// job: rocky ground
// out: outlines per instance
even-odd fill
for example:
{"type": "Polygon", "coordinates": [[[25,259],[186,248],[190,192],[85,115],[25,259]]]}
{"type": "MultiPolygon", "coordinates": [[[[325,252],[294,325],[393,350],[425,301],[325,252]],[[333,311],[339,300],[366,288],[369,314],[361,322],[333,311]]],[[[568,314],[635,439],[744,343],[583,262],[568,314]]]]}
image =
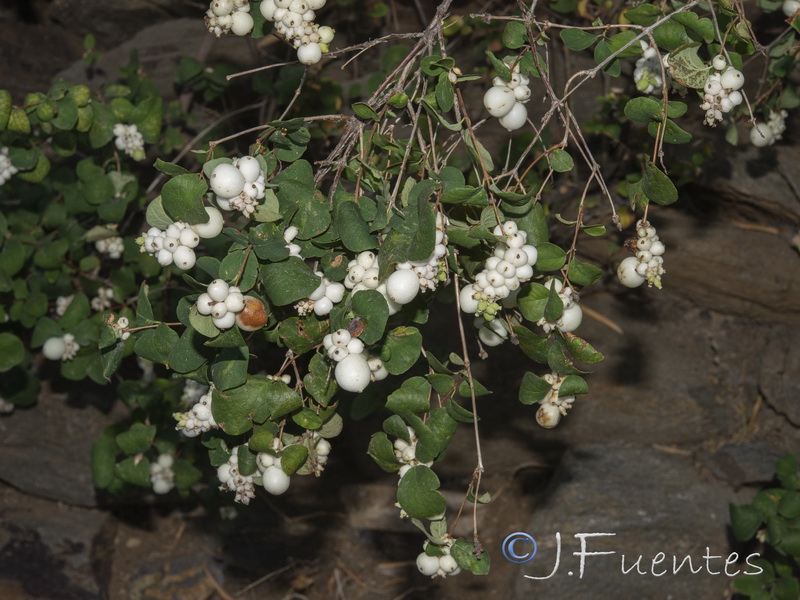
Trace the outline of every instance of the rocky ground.
{"type": "MultiPolygon", "coordinates": [[[[746,501],[771,478],[774,461],[785,452],[800,454],[800,252],[792,240],[800,224],[799,151],[792,138],[779,146],[761,151],[728,149],[720,139],[708,176],[684,190],[679,208],[659,209],[654,218],[668,247],[665,290],[623,289],[610,276],[613,260],[604,241],[584,247],[587,257],[609,267],[609,277],[581,300],[596,318],[586,318],[581,332],[609,357],[589,377],[591,392],[554,431],[538,428],[531,409],[516,402],[516,389],[527,366],[510,347],[496,350],[475,372],[498,393],[480,399],[481,441],[486,472],[482,485],[495,499],[477,515],[482,541],[494,564],[489,577],[462,576],[435,582],[418,575],[412,562],[422,542],[417,530],[395,518],[395,478],[381,473],[365,455],[362,441],[375,423],[353,423],[363,435],[337,441],[335,454],[323,479],[301,478],[284,497],[259,499],[232,520],[215,520],[193,504],[120,503],[96,496],[89,469],[91,443],[121,409],[103,388],[46,389],[37,406],[0,419],[0,599],[92,600],[99,598],[143,600],[261,599],[265,598],[356,599],[585,597],[631,599],[697,598],[710,600],[730,597],[730,577],[708,573],[653,576],[651,560],[662,551],[668,568],[688,555],[699,565],[705,553],[724,556],[737,549],[729,533],[728,503],[746,501]],[[537,558],[523,567],[504,561],[500,548],[506,535],[518,531],[531,533],[538,542],[537,558]],[[588,557],[581,578],[577,552],[581,533],[614,533],[587,540],[587,550],[615,553],[588,557]],[[622,554],[627,569],[638,559],[644,574],[620,572],[622,554]],[[551,578],[538,580],[554,570],[560,535],[560,567],[551,578]]],[[[105,54],[101,68],[108,73],[137,46],[145,63],[167,85],[177,56],[207,53],[195,21],[175,20],[197,9],[189,3],[127,1],[111,15],[86,8],[106,3],[30,2],[37,19],[3,12],[0,48],[7,60],[0,61],[0,82],[15,93],[46,87],[59,69],[80,78],[81,36],[94,30],[105,54]]],[[[470,431],[462,430],[438,471],[454,515],[475,464],[475,443],[470,431]]],[[[212,49],[224,57],[234,52],[227,42],[212,49]]],[[[472,524],[462,517],[457,531],[468,535],[472,524]]]]}

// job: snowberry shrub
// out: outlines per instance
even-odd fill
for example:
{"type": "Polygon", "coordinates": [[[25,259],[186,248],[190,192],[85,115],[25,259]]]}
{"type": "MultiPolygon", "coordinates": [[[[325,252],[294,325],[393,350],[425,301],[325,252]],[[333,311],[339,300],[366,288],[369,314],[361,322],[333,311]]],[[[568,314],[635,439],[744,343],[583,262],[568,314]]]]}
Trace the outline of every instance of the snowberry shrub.
{"type": "MultiPolygon", "coordinates": [[[[678,200],[674,178],[688,167],[673,145],[687,145],[698,156],[717,130],[697,133],[700,124],[728,127],[724,139],[735,144],[739,128],[759,147],[780,141],[789,111],[800,103],[787,77],[795,63],[796,19],[758,56],[752,23],[728,4],[641,4],[593,21],[562,0],[550,4],[563,18],[531,10],[501,15],[454,15],[451,0],[442,1],[426,29],[337,47],[332,28],[316,23],[325,0],[213,0],[204,18],[212,35],[278,36],[301,64],[264,69],[252,79],[257,90],[283,91],[281,117],[237,131],[182,137],[152,86],[134,65],[123,72],[124,82],[98,90],[62,84],[18,102],[0,91],[1,310],[9,331],[0,333],[0,393],[5,406],[33,402],[39,372],[28,369],[38,351],[68,379],[112,380],[131,412],[129,421],[108,428],[93,450],[94,483],[114,494],[147,487],[157,494],[189,494],[203,477],[237,502],[255,504],[259,493],[290,494],[293,477],[321,474],[336,457],[334,438],[347,429],[342,399],[351,399],[361,414],[385,410],[382,429],[363,442],[380,469],[397,475],[397,506],[427,537],[416,563],[423,575],[486,574],[490,565],[476,529],[470,539],[453,539],[448,510],[435,470],[458,427],[471,428],[479,451],[481,397],[492,392],[472,376],[472,360],[493,358],[494,346],[513,346],[532,361],[518,388],[524,417],[549,430],[580,406],[577,397],[588,392],[586,369],[604,358],[579,332],[591,312],[581,307],[583,289],[603,278],[605,270],[580,258],[580,244],[589,236],[606,236],[606,224],[635,233],[609,236],[628,257],[615,263],[619,288],[668,284],[664,255],[669,241],[657,235],[658,209],[678,200]],[[325,78],[326,64],[360,51],[384,54],[367,91],[348,106],[338,93],[318,94],[316,104],[334,112],[314,113],[306,85],[336,91],[325,78]],[[575,114],[567,100],[597,75],[612,79],[619,92],[603,98],[600,117],[575,114]],[[619,164],[630,173],[614,186],[604,179],[597,134],[619,140],[624,124],[626,155],[619,164]],[[445,44],[450,36],[471,36],[478,47],[504,47],[468,74],[445,44]],[[575,73],[561,90],[549,76],[551,58],[565,50],[586,55],[596,66],[575,73]],[[447,349],[425,332],[433,302],[447,306],[457,326],[457,340],[447,349]],[[762,92],[757,94],[742,56],[751,54],[762,63],[762,92]],[[509,147],[490,150],[495,119],[509,147]],[[188,146],[171,161],[159,158],[185,142],[188,146]],[[284,74],[294,77],[296,89],[286,90],[284,74]]],[[[207,103],[225,91],[221,73],[186,58],[176,79],[207,103]]],[[[484,466],[478,452],[464,506],[491,501],[480,485],[484,466]]],[[[761,7],[773,19],[781,5],[764,0],[761,7]]]]}

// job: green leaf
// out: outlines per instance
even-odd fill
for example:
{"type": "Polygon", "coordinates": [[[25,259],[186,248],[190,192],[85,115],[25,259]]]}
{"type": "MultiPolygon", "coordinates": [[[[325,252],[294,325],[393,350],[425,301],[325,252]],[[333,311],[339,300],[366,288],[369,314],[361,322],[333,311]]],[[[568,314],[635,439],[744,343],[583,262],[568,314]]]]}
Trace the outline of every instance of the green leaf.
{"type": "Polygon", "coordinates": [[[169,367],[179,373],[190,373],[197,370],[206,363],[208,351],[203,347],[203,338],[193,327],[187,327],[184,332],[170,350],[167,363],[169,367]]]}
{"type": "Polygon", "coordinates": [[[582,286],[587,286],[597,281],[602,277],[603,271],[598,267],[594,265],[580,261],[574,257],[570,263],[568,273],[570,282],[575,285],[582,286]]]}
{"type": "Polygon", "coordinates": [[[695,13],[690,11],[675,12],[671,17],[671,19],[681,24],[687,29],[703,39],[708,44],[714,40],[715,36],[714,24],[711,19],[705,17],[701,18],[695,13]]]}
{"type": "Polygon", "coordinates": [[[462,137],[469,151],[477,165],[483,165],[487,172],[490,172],[494,170],[494,163],[491,155],[481,142],[473,139],[469,132],[462,132],[462,137]]]}
{"type": "Polygon", "coordinates": [[[352,310],[354,317],[358,317],[362,322],[365,327],[359,337],[366,344],[372,344],[377,342],[383,337],[386,325],[389,315],[389,310],[385,298],[378,292],[374,290],[361,290],[352,295],[352,310]]]}
{"type": "MultiPolygon", "coordinates": [[[[394,448],[392,443],[384,432],[376,432],[371,436],[367,454],[372,457],[381,469],[389,473],[396,472],[402,464],[398,460],[394,454],[394,448]]],[[[406,425],[401,425],[405,429],[406,425]]]]}
{"type": "Polygon", "coordinates": [[[511,80],[511,71],[507,65],[501,60],[495,57],[495,56],[492,52],[487,50],[486,55],[496,72],[498,77],[502,79],[507,82],[511,80]]]}
{"type": "Polygon", "coordinates": [[[508,48],[514,50],[526,45],[527,43],[527,31],[525,25],[517,21],[509,21],[503,32],[502,37],[503,44],[508,48]]]}
{"type": "Polygon", "coordinates": [[[485,575],[489,573],[490,569],[490,557],[488,552],[482,551],[479,557],[476,554],[475,544],[460,539],[451,547],[451,555],[456,561],[460,568],[470,571],[475,575],[485,575]]]}
{"type": "Polygon", "coordinates": [[[320,283],[320,279],[303,260],[298,257],[292,256],[288,260],[277,263],[267,263],[262,266],[262,278],[265,290],[271,303],[277,306],[283,306],[294,303],[306,298],[316,290],[320,283]]]}
{"type": "Polygon", "coordinates": [[[121,433],[116,436],[115,440],[120,449],[127,454],[132,455],[142,453],[146,451],[152,446],[156,433],[157,429],[155,425],[145,425],[142,423],[135,423],[125,432],[121,433]]]}
{"type": "Polygon", "coordinates": [[[688,88],[699,89],[703,88],[711,67],[707,66],[703,60],[698,56],[698,51],[700,47],[700,42],[694,42],[679,47],[672,51],[669,56],[670,73],[674,80],[688,88]]]}
{"type": "Polygon", "coordinates": [[[209,218],[204,207],[203,198],[208,189],[206,181],[195,174],[184,174],[172,178],[163,186],[161,195],[163,207],[168,216],[175,220],[181,220],[189,224],[196,224],[207,223],[209,218]]]}
{"type": "Polygon", "coordinates": [[[595,35],[579,29],[567,28],[568,29],[561,29],[560,36],[565,45],[573,51],[581,51],[589,47],[594,44],[598,37],[595,35]]]}
{"type": "Polygon", "coordinates": [[[116,454],[120,451],[115,440],[115,432],[116,426],[110,426],[105,428],[100,438],[92,445],[91,458],[93,483],[98,489],[104,489],[110,486],[115,477],[116,454]]]}
{"type": "Polygon", "coordinates": [[[553,387],[543,379],[530,372],[526,372],[523,378],[519,391],[519,400],[522,404],[529,405],[539,402],[546,397],[553,387]]]}
{"type": "Polygon", "coordinates": [[[551,337],[551,342],[548,350],[547,363],[551,370],[560,375],[581,374],[580,370],[576,368],[572,362],[571,358],[566,355],[567,351],[567,347],[562,337],[557,335],[551,337]]]}
{"type": "Polygon", "coordinates": [[[647,163],[645,170],[645,175],[642,181],[642,187],[644,192],[651,201],[661,205],[668,205],[677,201],[678,197],[678,192],[671,180],[657,166],[652,163],[647,163]]]}
{"type": "Polygon", "coordinates": [[[212,399],[212,411],[215,419],[221,428],[229,435],[240,435],[250,430],[254,423],[262,423],[271,417],[275,419],[302,407],[302,402],[299,396],[283,382],[270,380],[262,377],[249,376],[244,385],[221,393],[215,390],[212,399]]]}
{"type": "Polygon", "coordinates": [[[362,119],[367,120],[379,121],[380,118],[377,112],[371,107],[367,104],[363,102],[357,102],[352,105],[352,108],[355,115],[362,119]]]}
{"type": "MultiPolygon", "coordinates": [[[[110,377],[115,373],[121,363],[125,350],[125,343],[121,341],[116,344],[104,348],[100,351],[100,355],[102,370],[102,375],[106,380],[110,381],[110,377]]],[[[87,372],[91,377],[91,372],[87,371],[87,372]]]]}
{"type": "Polygon", "coordinates": [[[445,405],[445,407],[451,419],[461,423],[474,423],[475,418],[473,413],[459,405],[454,399],[449,399],[445,405]]]}
{"type": "Polygon", "coordinates": [[[454,107],[454,90],[453,85],[449,80],[448,73],[442,73],[439,77],[438,81],[435,87],[435,94],[437,103],[440,109],[445,112],[449,112],[454,107]]]}
{"type": "Polygon", "coordinates": [[[414,377],[403,382],[401,388],[390,394],[387,400],[386,408],[391,411],[397,413],[420,413],[430,411],[430,403],[431,385],[423,377],[414,377]]]}
{"type": "Polygon", "coordinates": [[[214,360],[211,366],[211,376],[216,388],[222,391],[238,387],[246,382],[247,377],[249,353],[247,345],[235,348],[226,348],[221,350],[214,360]]]}
{"type": "Polygon", "coordinates": [[[381,352],[381,356],[388,354],[388,359],[384,360],[384,365],[390,374],[397,375],[404,373],[416,363],[421,353],[422,336],[416,328],[412,327],[401,326],[394,329],[388,333],[381,352]]]}
{"type": "Polygon", "coordinates": [[[8,124],[12,108],[12,97],[9,91],[3,89],[0,92],[0,131],[5,130],[8,124]]]}
{"type": "Polygon", "coordinates": [[[164,209],[161,195],[157,197],[149,203],[147,208],[145,217],[148,224],[152,227],[156,227],[160,229],[164,230],[175,221],[169,216],[164,209]]]}
{"type": "Polygon", "coordinates": [[[331,222],[331,216],[327,198],[324,197],[321,192],[315,189],[310,195],[303,198],[298,207],[297,211],[291,220],[291,224],[296,226],[299,230],[297,237],[298,240],[306,240],[314,238],[320,235],[327,230],[331,222]]]}
{"type": "Polygon", "coordinates": [[[543,317],[545,308],[549,295],[549,290],[543,285],[534,282],[528,285],[518,296],[517,303],[524,317],[529,321],[536,323],[543,317]]]}
{"type": "Polygon", "coordinates": [[[781,499],[778,506],[778,514],[788,519],[795,519],[800,517],[800,492],[793,490],[789,490],[781,499]]]}
{"type": "MultiPolygon", "coordinates": [[[[663,134],[663,139],[665,143],[674,144],[684,144],[690,142],[692,138],[692,135],[678,126],[676,123],[669,118],[666,123],[666,127],[663,134]]],[[[648,133],[655,139],[657,138],[658,132],[661,126],[661,122],[650,122],[648,125],[648,133]]]]}
{"type": "Polygon", "coordinates": [[[520,348],[527,356],[540,363],[545,364],[547,359],[547,339],[543,337],[538,336],[528,329],[522,326],[513,326],[513,332],[517,337],[519,342],[520,348]]]}
{"type": "Polygon", "coordinates": [[[343,244],[346,249],[356,253],[372,249],[377,248],[377,240],[375,236],[371,234],[369,226],[362,216],[357,204],[354,202],[341,202],[336,209],[335,222],[343,244]]]}
{"type": "Polygon", "coordinates": [[[557,172],[567,172],[573,169],[574,165],[574,161],[568,152],[560,148],[552,152],[549,157],[550,167],[557,172]]]}
{"type": "Polygon", "coordinates": [[[162,119],[162,101],[160,97],[156,96],[151,96],[140,103],[134,110],[131,116],[130,122],[136,125],[139,131],[142,135],[146,143],[153,144],[159,142],[162,119]]]}
{"type": "Polygon", "coordinates": [[[551,323],[556,322],[562,315],[564,311],[564,303],[557,292],[555,284],[549,288],[547,302],[544,309],[544,314],[543,316],[545,320],[551,323]]]}
{"type": "Polygon", "coordinates": [[[258,268],[259,264],[253,252],[248,252],[243,249],[230,252],[222,261],[219,268],[219,277],[228,281],[234,281],[238,274],[239,278],[238,286],[242,292],[247,292],[254,286],[258,277],[258,268]]]}
{"type": "Polygon", "coordinates": [[[202,479],[202,472],[186,459],[176,459],[172,468],[174,475],[176,488],[181,492],[187,492],[197,483],[202,479]]]}
{"type": "Polygon", "coordinates": [[[627,102],[624,108],[624,113],[629,120],[640,122],[649,122],[654,119],[660,119],[662,115],[662,104],[654,99],[642,96],[633,98],[627,102]]]}
{"type": "Polygon", "coordinates": [[[150,462],[146,456],[137,462],[134,457],[128,457],[116,465],[116,475],[124,481],[142,487],[150,487],[150,462]]]}
{"type": "Polygon", "coordinates": [[[408,470],[398,483],[397,500],[403,510],[412,518],[430,518],[438,515],[446,509],[446,502],[444,497],[438,490],[440,483],[435,473],[429,468],[423,465],[418,465],[408,470]]]}
{"type": "MultiPolygon", "coordinates": [[[[595,61],[599,66],[611,56],[613,52],[609,45],[605,40],[601,40],[595,47],[594,56],[595,61]]],[[[621,67],[619,59],[614,58],[602,69],[614,78],[621,74],[621,67]]]]}
{"type": "Polygon", "coordinates": [[[537,244],[536,248],[538,253],[537,261],[535,265],[535,269],[541,271],[556,271],[562,268],[566,262],[566,254],[563,249],[556,245],[549,243],[537,244]]]}
{"type": "Polygon", "coordinates": [[[577,375],[568,375],[562,382],[559,388],[558,396],[561,397],[571,396],[588,393],[588,385],[582,377],[577,375]]]}
{"type": "Polygon", "coordinates": [[[157,158],[154,166],[157,170],[163,173],[172,177],[188,173],[188,170],[181,166],[176,164],[165,161],[159,158],[157,158]]]}
{"type": "Polygon", "coordinates": [[[298,471],[308,459],[308,449],[306,446],[298,444],[293,444],[284,448],[281,454],[281,468],[287,475],[291,475],[298,471]]]}
{"type": "Polygon", "coordinates": [[[668,51],[672,51],[684,45],[693,41],[688,35],[685,27],[675,20],[671,19],[653,30],[653,37],[659,47],[668,51]]]}
{"type": "Polygon", "coordinates": [[[306,408],[297,413],[292,416],[292,420],[298,425],[304,429],[311,430],[317,430],[323,425],[323,418],[314,409],[306,408]]]}
{"type": "Polygon", "coordinates": [[[753,507],[748,505],[742,506],[738,506],[731,504],[730,507],[731,527],[734,537],[739,541],[746,541],[752,538],[756,534],[762,523],[761,514],[753,507]]]}
{"type": "Polygon", "coordinates": [[[136,354],[142,358],[163,364],[167,363],[169,358],[170,352],[177,343],[179,338],[178,334],[168,326],[162,323],[157,328],[144,330],[136,340],[135,349],[136,354]]]}
{"type": "Polygon", "coordinates": [[[25,357],[25,347],[20,339],[16,336],[10,333],[0,333],[0,372],[4,373],[22,362],[25,357]]]}
{"type": "Polygon", "coordinates": [[[629,29],[611,36],[608,40],[609,47],[612,53],[618,53],[616,58],[623,58],[636,57],[641,55],[642,51],[639,43],[632,41],[640,34],[636,31],[629,29]],[[623,46],[626,49],[622,50],[623,46]]]}
{"type": "Polygon", "coordinates": [[[664,14],[657,7],[651,4],[642,4],[634,8],[627,10],[623,13],[626,19],[635,24],[646,26],[649,26],[655,23],[664,14]]]}
{"type": "Polygon", "coordinates": [[[57,109],[57,113],[55,117],[51,122],[55,128],[65,130],[70,130],[74,128],[78,118],[78,107],[74,100],[71,97],[67,96],[56,102],[57,109]]]}

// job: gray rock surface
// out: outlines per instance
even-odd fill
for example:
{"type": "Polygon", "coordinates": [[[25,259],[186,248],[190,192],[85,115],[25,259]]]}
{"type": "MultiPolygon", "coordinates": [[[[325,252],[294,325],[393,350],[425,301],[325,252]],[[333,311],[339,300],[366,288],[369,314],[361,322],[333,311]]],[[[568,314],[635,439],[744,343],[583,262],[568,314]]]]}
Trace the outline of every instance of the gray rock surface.
{"type": "MultiPolygon", "coordinates": [[[[518,568],[512,579],[511,600],[536,597],[563,598],[615,598],[621,600],[707,598],[722,598],[732,579],[724,574],[724,560],[729,553],[726,531],[728,501],[734,500],[732,493],[722,486],[704,480],[685,457],[643,447],[611,447],[604,444],[572,448],[565,454],[543,499],[526,530],[537,540],[538,551],[531,562],[518,568]],[[586,552],[614,552],[606,555],[586,556],[582,578],[580,574],[580,545],[577,533],[612,533],[616,535],[586,539],[586,552]],[[523,576],[547,577],[556,565],[556,532],[561,534],[561,562],[553,577],[536,581],[523,576]],[[679,563],[689,555],[696,574],[688,574],[688,563],[673,575],[673,555],[679,563]],[[707,552],[723,559],[703,560],[707,552]],[[623,563],[626,570],[633,568],[628,574],[621,573],[623,563]],[[661,551],[665,556],[662,563],[658,559],[661,551]],[[666,571],[660,578],[651,574],[666,571]]],[[[524,546],[519,544],[516,553],[521,554],[524,546]]],[[[731,565],[728,572],[733,573],[738,568],[731,565]]]]}

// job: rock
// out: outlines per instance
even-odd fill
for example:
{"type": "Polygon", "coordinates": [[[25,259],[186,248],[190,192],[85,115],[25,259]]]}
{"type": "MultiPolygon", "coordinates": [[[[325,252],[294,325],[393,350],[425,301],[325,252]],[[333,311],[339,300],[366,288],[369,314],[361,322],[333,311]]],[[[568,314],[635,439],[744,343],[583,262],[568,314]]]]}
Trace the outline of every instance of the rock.
{"type": "Polygon", "coordinates": [[[0,419],[0,434],[4,442],[0,445],[0,479],[29,494],[80,506],[95,506],[96,502],[91,467],[91,447],[100,436],[104,427],[113,421],[91,405],[69,406],[64,394],[54,394],[44,386],[37,404],[28,409],[18,409],[13,413],[0,419]]]}
{"type": "MultiPolygon", "coordinates": [[[[0,507],[3,517],[0,527],[0,580],[14,580],[30,597],[57,600],[98,600],[103,597],[94,578],[91,557],[93,541],[108,517],[101,511],[71,507],[27,496],[3,485],[0,489],[0,507]]],[[[6,598],[29,596],[2,596],[6,598]]]]}
{"type": "Polygon", "coordinates": [[[717,477],[731,483],[736,488],[750,484],[764,484],[770,482],[774,477],[775,464],[785,451],[764,440],[754,440],[740,445],[734,444],[729,444],[712,453],[702,457],[704,465],[717,477]]]}
{"type": "Polygon", "coordinates": [[[759,378],[759,386],[767,402],[772,408],[791,422],[794,426],[800,426],[800,404],[798,400],[800,396],[800,380],[796,377],[800,370],[800,328],[777,327],[773,329],[763,355],[763,361],[759,378]]]}
{"type": "MultiPolygon", "coordinates": [[[[557,470],[549,488],[526,531],[537,540],[538,550],[532,561],[518,568],[512,579],[510,599],[519,600],[535,597],[566,598],[616,598],[623,600],[682,598],[721,598],[729,588],[731,578],[724,574],[724,558],[730,553],[727,535],[728,503],[736,498],[728,489],[702,480],[686,458],[643,447],[614,447],[606,445],[591,445],[568,450],[557,470]],[[586,538],[586,552],[612,552],[602,556],[586,556],[582,578],[579,557],[572,554],[580,550],[579,533],[610,533],[615,535],[586,538]],[[556,565],[556,532],[561,534],[561,559],[558,571],[549,579],[534,581],[523,576],[547,577],[556,565]],[[688,563],[673,575],[673,555],[678,564],[688,555],[697,574],[688,573],[688,563]],[[702,556],[708,553],[724,557],[706,561],[702,556]],[[663,562],[652,565],[662,551],[665,555],[663,562]],[[656,572],[667,571],[661,578],[649,573],[654,568],[656,572]],[[626,574],[620,572],[623,564],[625,569],[634,569],[626,574]],[[636,564],[648,574],[638,574],[636,564]]],[[[526,546],[519,542],[514,548],[522,555],[526,546]]],[[[738,568],[733,565],[727,568],[732,573],[738,568]]]]}

